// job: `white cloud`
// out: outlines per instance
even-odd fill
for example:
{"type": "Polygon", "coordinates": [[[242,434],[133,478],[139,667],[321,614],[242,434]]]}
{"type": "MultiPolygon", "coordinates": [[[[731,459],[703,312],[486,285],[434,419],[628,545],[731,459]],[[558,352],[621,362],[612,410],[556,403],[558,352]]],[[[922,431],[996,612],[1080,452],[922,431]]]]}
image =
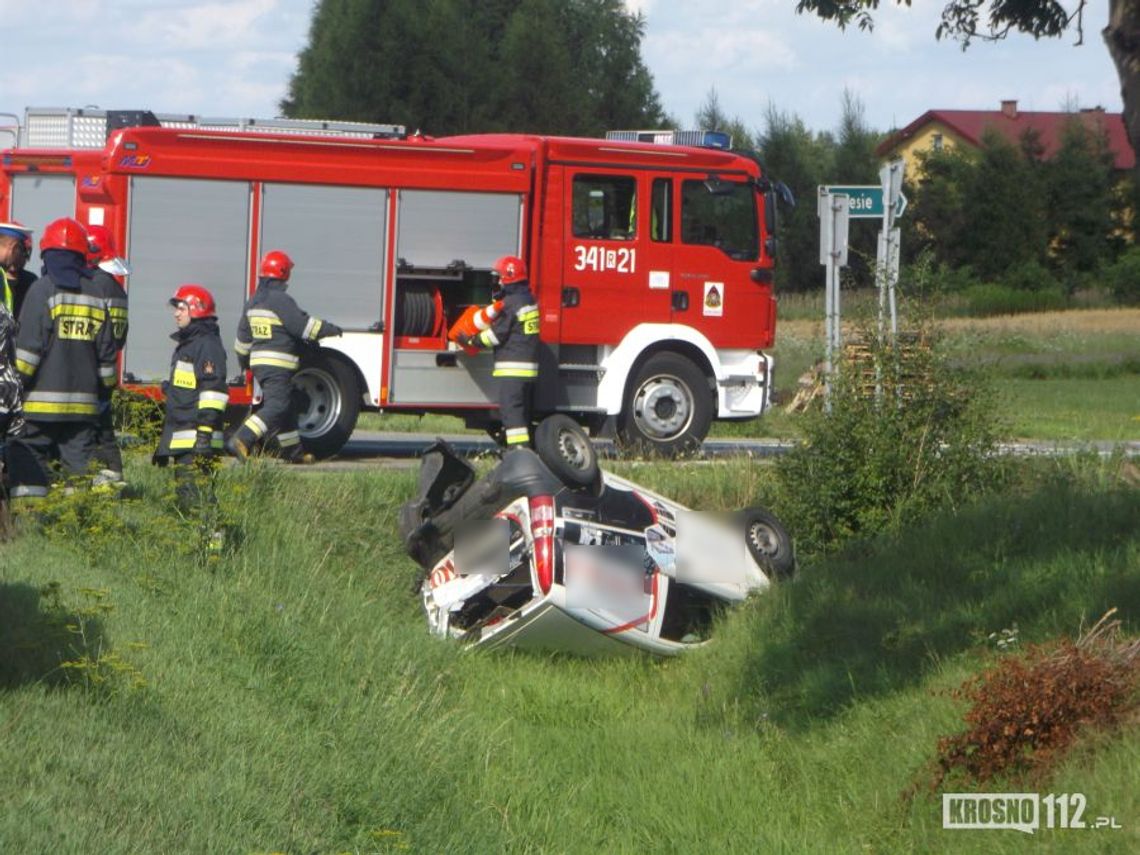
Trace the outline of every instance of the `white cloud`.
{"type": "Polygon", "coordinates": [[[127,30],[130,35],[153,46],[180,49],[215,49],[229,45],[256,44],[260,39],[255,25],[262,17],[275,10],[278,0],[228,0],[228,2],[200,2],[175,10],[158,10],[145,13],[127,30]]]}

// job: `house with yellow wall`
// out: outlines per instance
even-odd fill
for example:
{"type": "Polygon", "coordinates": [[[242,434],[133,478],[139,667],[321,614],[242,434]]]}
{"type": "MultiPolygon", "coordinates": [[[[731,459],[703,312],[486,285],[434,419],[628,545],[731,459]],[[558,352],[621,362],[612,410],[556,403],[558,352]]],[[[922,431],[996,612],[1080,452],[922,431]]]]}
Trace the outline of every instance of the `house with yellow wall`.
{"type": "Polygon", "coordinates": [[[1121,172],[1130,172],[1135,167],[1135,155],[1128,140],[1122,115],[1098,108],[1067,112],[1019,111],[1016,100],[1003,100],[999,110],[989,111],[954,110],[929,110],[902,129],[891,134],[875,150],[883,160],[901,157],[906,160],[908,176],[920,180],[919,163],[915,153],[953,149],[961,147],[980,148],[986,131],[995,130],[1016,146],[1028,132],[1036,135],[1045,159],[1049,159],[1059,149],[1065,124],[1075,117],[1093,131],[1104,135],[1114,160],[1114,168],[1121,172]]]}

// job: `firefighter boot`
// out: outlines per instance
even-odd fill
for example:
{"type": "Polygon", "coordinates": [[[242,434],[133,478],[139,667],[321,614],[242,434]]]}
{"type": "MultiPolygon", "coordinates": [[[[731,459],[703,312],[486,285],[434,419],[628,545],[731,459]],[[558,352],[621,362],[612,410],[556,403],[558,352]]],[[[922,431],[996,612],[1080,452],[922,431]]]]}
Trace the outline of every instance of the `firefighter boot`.
{"type": "Polygon", "coordinates": [[[243,462],[248,459],[250,452],[249,447],[235,434],[225,441],[225,451],[232,456],[243,462]]]}

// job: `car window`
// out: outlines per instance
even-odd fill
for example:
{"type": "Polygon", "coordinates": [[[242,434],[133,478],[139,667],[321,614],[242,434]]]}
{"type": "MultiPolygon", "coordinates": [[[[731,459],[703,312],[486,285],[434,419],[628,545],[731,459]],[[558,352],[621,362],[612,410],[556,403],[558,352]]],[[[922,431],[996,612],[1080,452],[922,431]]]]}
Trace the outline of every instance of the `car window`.
{"type": "Polygon", "coordinates": [[[702,180],[685,180],[682,187],[681,216],[681,238],[684,243],[715,246],[734,260],[755,260],[758,256],[759,246],[758,225],[755,204],[755,194],[751,185],[741,182],[720,182],[718,192],[711,192],[702,180]]]}
{"type": "Polygon", "coordinates": [[[636,235],[636,180],[631,176],[593,175],[576,175],[573,180],[572,228],[574,237],[610,240],[632,240],[636,235]]]}

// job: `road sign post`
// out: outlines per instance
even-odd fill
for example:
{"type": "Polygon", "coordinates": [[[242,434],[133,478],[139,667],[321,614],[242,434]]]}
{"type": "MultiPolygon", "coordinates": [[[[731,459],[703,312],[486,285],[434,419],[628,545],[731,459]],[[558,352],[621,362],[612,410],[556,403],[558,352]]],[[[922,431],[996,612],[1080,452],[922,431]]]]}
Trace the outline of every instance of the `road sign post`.
{"type": "Polygon", "coordinates": [[[897,159],[882,166],[880,170],[882,207],[882,229],[879,237],[876,270],[876,280],[879,291],[879,336],[884,335],[885,317],[889,307],[891,339],[897,335],[897,307],[895,289],[899,273],[899,229],[895,227],[895,220],[901,216],[907,205],[906,197],[902,193],[902,185],[905,169],[905,161],[897,159]]]}
{"type": "Polygon", "coordinates": [[[840,269],[847,264],[850,197],[846,194],[831,194],[828,188],[820,187],[818,209],[820,220],[821,263],[826,267],[825,300],[826,335],[825,358],[825,408],[830,412],[831,400],[831,387],[835,361],[840,345],[840,269]]]}

